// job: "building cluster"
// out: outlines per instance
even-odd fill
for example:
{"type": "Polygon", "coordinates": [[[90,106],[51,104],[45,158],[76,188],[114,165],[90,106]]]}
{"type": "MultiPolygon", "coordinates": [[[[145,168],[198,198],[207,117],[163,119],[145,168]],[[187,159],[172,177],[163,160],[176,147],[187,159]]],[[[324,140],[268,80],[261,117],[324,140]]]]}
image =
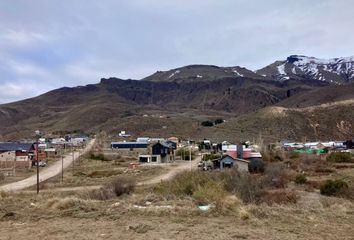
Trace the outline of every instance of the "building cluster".
{"type": "Polygon", "coordinates": [[[37,163],[41,166],[45,166],[46,161],[50,156],[58,154],[58,152],[63,151],[66,147],[78,146],[82,144],[87,141],[88,137],[67,137],[63,138],[40,138],[36,141],[18,142],[0,142],[0,169],[21,168],[29,168],[37,163]]]}
{"type": "Polygon", "coordinates": [[[175,137],[167,138],[169,139],[159,138],[139,137],[135,141],[131,141],[125,142],[127,141],[117,142],[111,142],[111,148],[113,149],[127,151],[140,151],[139,160],[140,163],[166,163],[175,161],[176,157],[176,151],[180,143],[179,139],[175,137]]]}
{"type": "MultiPolygon", "coordinates": [[[[250,165],[262,160],[262,156],[259,150],[257,145],[243,144],[232,144],[226,141],[225,141],[220,144],[213,144],[214,151],[217,155],[212,159],[202,159],[205,161],[201,161],[198,166],[204,170],[210,170],[217,169],[224,170],[222,169],[237,167],[238,170],[248,172],[250,165]]],[[[210,141],[204,141],[203,144],[210,144],[210,141]]]]}
{"type": "Polygon", "coordinates": [[[120,151],[137,151],[139,154],[139,163],[167,163],[175,161],[177,157],[176,154],[179,149],[184,150],[179,152],[179,158],[181,159],[188,160],[192,158],[192,151],[194,156],[195,150],[199,150],[202,155],[209,155],[206,153],[214,153],[212,154],[208,154],[214,157],[213,159],[208,159],[200,162],[198,166],[204,170],[211,170],[231,168],[236,167],[240,170],[244,171],[248,171],[249,165],[254,161],[258,161],[262,159],[261,153],[258,151],[258,147],[254,145],[241,144],[241,145],[232,144],[225,141],[221,143],[213,143],[209,140],[206,139],[198,143],[190,140],[182,141],[175,137],[171,137],[167,139],[161,138],[156,138],[140,137],[133,141],[111,142],[111,148],[120,151]]]}
{"type": "Polygon", "coordinates": [[[307,142],[303,143],[299,142],[284,142],[282,143],[282,147],[287,150],[290,150],[300,152],[310,152],[325,153],[333,151],[337,151],[342,152],[349,151],[354,148],[354,139],[350,140],[342,141],[331,141],[323,142],[319,141],[315,142],[307,142]]]}

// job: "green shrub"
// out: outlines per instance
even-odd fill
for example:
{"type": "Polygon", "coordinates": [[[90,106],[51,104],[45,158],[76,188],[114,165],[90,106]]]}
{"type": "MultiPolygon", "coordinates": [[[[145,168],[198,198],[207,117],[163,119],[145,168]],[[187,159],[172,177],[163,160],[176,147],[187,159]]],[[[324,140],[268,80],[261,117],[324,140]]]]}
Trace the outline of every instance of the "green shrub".
{"type": "Polygon", "coordinates": [[[224,120],[219,118],[215,120],[214,123],[216,125],[224,123],[224,120]]]}
{"type": "Polygon", "coordinates": [[[276,155],[272,157],[272,161],[283,161],[283,158],[281,156],[277,155],[276,155]]]}
{"type": "Polygon", "coordinates": [[[297,174],[295,178],[295,183],[298,184],[305,184],[307,181],[307,179],[305,175],[301,173],[299,174],[297,174]]]}
{"type": "MultiPolygon", "coordinates": [[[[238,169],[235,168],[223,171],[213,171],[209,172],[201,171],[187,171],[176,175],[173,179],[159,183],[154,189],[155,192],[162,195],[166,198],[185,197],[191,197],[198,204],[203,204],[214,203],[217,207],[224,206],[227,201],[228,196],[234,196],[238,199],[247,204],[252,203],[258,204],[264,202],[270,201],[269,198],[276,203],[286,204],[291,202],[292,204],[295,198],[289,194],[280,200],[274,200],[274,195],[264,198],[264,193],[273,188],[265,179],[264,175],[255,175],[237,171],[238,169]]],[[[282,179],[280,183],[284,182],[282,179]]]]}
{"type": "Polygon", "coordinates": [[[199,185],[193,193],[192,196],[198,204],[200,204],[217,203],[221,202],[223,199],[227,194],[223,187],[223,184],[219,182],[213,181],[208,181],[203,185],[199,185]]]}
{"type": "MultiPolygon", "coordinates": [[[[178,156],[183,160],[190,160],[189,157],[190,157],[190,153],[188,148],[181,148],[176,151],[176,156],[178,156]]],[[[195,152],[193,151],[191,151],[191,156],[192,160],[195,159],[195,152]]]]}
{"type": "Polygon", "coordinates": [[[203,161],[215,160],[216,159],[220,158],[220,155],[216,154],[207,154],[203,155],[203,161]]]}
{"type": "Polygon", "coordinates": [[[300,158],[300,153],[296,152],[291,152],[289,158],[291,159],[295,159],[300,158]]]}
{"type": "Polygon", "coordinates": [[[263,160],[261,159],[251,159],[249,165],[249,172],[252,173],[263,173],[265,170],[265,165],[263,160]]]}
{"type": "Polygon", "coordinates": [[[90,159],[95,160],[105,161],[106,160],[104,154],[102,153],[97,154],[91,153],[90,154],[90,159]]]}
{"type": "Polygon", "coordinates": [[[237,195],[244,203],[258,203],[262,188],[259,177],[258,176],[240,172],[235,169],[231,169],[222,173],[225,190],[232,193],[237,195]]]}
{"type": "Polygon", "coordinates": [[[192,196],[194,192],[201,187],[205,185],[210,181],[212,181],[212,177],[214,177],[216,173],[207,173],[199,171],[188,171],[178,174],[172,179],[168,181],[160,183],[159,185],[155,187],[155,191],[166,196],[192,196]]]}
{"type": "Polygon", "coordinates": [[[1,172],[0,173],[0,181],[4,181],[5,179],[5,174],[1,172]]]}
{"type": "Polygon", "coordinates": [[[348,184],[343,180],[339,179],[335,180],[327,180],[320,188],[320,193],[323,195],[330,196],[334,196],[338,194],[341,190],[348,188],[348,184]]]}
{"type": "Polygon", "coordinates": [[[116,196],[120,196],[124,194],[129,194],[133,192],[136,184],[134,179],[129,177],[116,177],[109,185],[108,187],[111,187],[113,191],[113,192],[116,196]]]}
{"type": "Polygon", "coordinates": [[[206,120],[208,121],[204,121],[200,124],[205,127],[210,127],[214,126],[214,123],[212,121],[206,120]]]}
{"type": "Polygon", "coordinates": [[[351,153],[347,152],[333,152],[328,156],[327,157],[327,161],[336,162],[354,162],[354,159],[353,161],[351,153]]]}

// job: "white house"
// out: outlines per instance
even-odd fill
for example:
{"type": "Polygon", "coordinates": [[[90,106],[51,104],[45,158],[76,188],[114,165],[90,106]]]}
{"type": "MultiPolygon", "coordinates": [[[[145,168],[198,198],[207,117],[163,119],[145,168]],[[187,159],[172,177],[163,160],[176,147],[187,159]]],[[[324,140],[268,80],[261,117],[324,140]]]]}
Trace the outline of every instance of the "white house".
{"type": "Polygon", "coordinates": [[[139,155],[139,162],[142,163],[161,163],[161,156],[159,155],[139,155]]]}

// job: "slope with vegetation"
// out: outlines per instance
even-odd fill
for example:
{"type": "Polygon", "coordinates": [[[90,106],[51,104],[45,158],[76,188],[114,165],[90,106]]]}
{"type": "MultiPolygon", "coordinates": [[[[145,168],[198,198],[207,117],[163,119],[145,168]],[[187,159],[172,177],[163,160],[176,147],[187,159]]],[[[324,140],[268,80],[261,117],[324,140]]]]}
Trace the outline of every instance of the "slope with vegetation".
{"type": "MultiPolygon", "coordinates": [[[[257,137],[260,133],[269,139],[290,138],[295,140],[305,136],[309,139],[326,138],[347,138],[352,132],[353,125],[352,116],[353,84],[340,86],[297,71],[280,81],[274,74],[267,74],[262,70],[255,72],[239,67],[230,67],[226,68],[206,65],[191,65],[164,72],[158,72],[142,80],[123,80],[115,78],[102,79],[100,83],[72,88],[64,87],[33,98],[0,106],[0,141],[15,140],[32,136],[34,131],[38,129],[46,133],[71,132],[97,132],[101,130],[113,133],[123,129],[131,132],[135,135],[164,136],[175,135],[182,138],[204,138],[233,140],[257,137]],[[227,122],[208,127],[202,126],[216,119],[223,119],[227,122]]],[[[351,73],[353,66],[336,59],[337,68],[327,66],[325,71],[342,76],[338,69],[345,68],[347,75],[351,73]]],[[[314,63],[319,64],[317,60],[302,60],[301,64],[310,68],[314,63]]],[[[350,77],[340,82],[342,84],[352,82],[350,77]]],[[[288,64],[295,64],[295,59],[291,60],[288,64]]]]}

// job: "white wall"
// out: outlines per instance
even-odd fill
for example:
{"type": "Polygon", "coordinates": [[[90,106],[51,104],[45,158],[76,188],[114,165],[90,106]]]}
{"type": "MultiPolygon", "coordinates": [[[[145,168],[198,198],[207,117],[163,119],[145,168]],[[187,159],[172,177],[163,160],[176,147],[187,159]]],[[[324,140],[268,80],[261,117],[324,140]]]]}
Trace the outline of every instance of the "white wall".
{"type": "Polygon", "coordinates": [[[243,171],[247,172],[249,171],[248,168],[248,164],[247,162],[239,161],[236,160],[235,163],[237,166],[239,171],[243,172],[243,171]]]}
{"type": "Polygon", "coordinates": [[[16,157],[15,151],[8,151],[10,152],[5,152],[0,154],[0,161],[13,161],[17,158],[16,157]]]}

